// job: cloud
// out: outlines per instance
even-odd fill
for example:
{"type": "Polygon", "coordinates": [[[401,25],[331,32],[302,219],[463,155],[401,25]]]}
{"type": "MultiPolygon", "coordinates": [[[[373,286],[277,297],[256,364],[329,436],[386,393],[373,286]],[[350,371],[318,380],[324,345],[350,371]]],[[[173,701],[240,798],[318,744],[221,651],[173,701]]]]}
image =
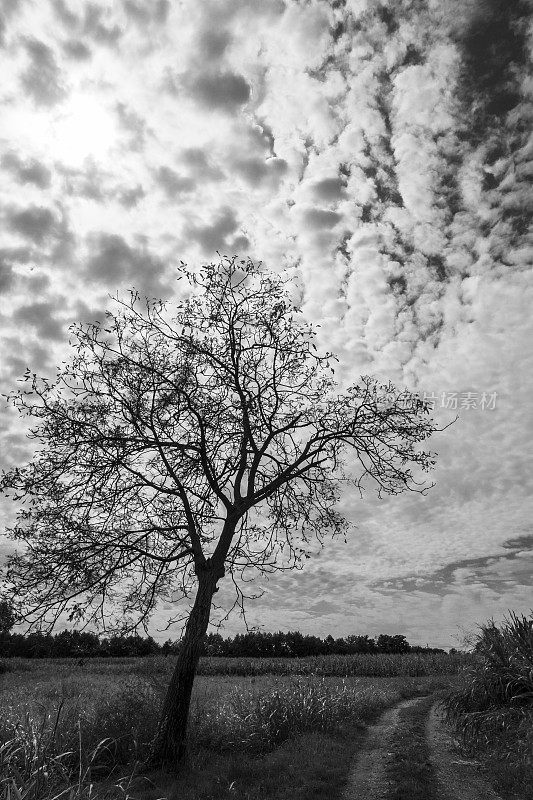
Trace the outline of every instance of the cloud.
{"type": "Polygon", "coordinates": [[[503,547],[521,552],[523,550],[533,550],[533,534],[524,534],[507,540],[503,543],[503,547]]]}
{"type": "Polygon", "coordinates": [[[8,27],[7,23],[21,10],[25,0],[4,0],[0,13],[0,48],[5,45],[5,35],[8,27]]]}
{"type": "Polygon", "coordinates": [[[206,72],[191,77],[186,83],[188,89],[194,99],[203,106],[211,110],[223,111],[228,114],[234,113],[241,106],[247,103],[250,97],[250,87],[242,75],[228,72],[206,72]]]}
{"type": "Polygon", "coordinates": [[[180,160],[189,167],[193,175],[203,181],[219,181],[223,179],[224,174],[220,166],[215,166],[210,159],[204,150],[200,148],[193,147],[182,150],[180,156],[180,160]]]}
{"type": "Polygon", "coordinates": [[[69,8],[66,0],[52,0],[53,7],[56,14],[59,19],[67,28],[72,29],[78,25],[79,21],[77,15],[72,12],[69,8]]]}
{"type": "Polygon", "coordinates": [[[119,24],[113,22],[113,8],[94,2],[84,2],[82,16],[72,10],[72,6],[64,0],[53,0],[53,7],[57,18],[68,31],[79,33],[90,38],[97,44],[111,46],[115,45],[120,38],[123,32],[119,24]]]}
{"type": "Polygon", "coordinates": [[[62,43],[63,52],[69,57],[77,61],[85,61],[90,59],[92,55],[90,48],[83,42],[77,39],[70,39],[62,43]]]}
{"type": "Polygon", "coordinates": [[[198,46],[202,54],[202,58],[208,61],[219,61],[224,55],[231,40],[231,35],[227,30],[221,29],[214,29],[210,27],[201,32],[199,37],[198,46]]]}
{"type": "Polygon", "coordinates": [[[14,284],[14,273],[12,263],[0,254],[0,294],[5,293],[14,284]]]}
{"type": "Polygon", "coordinates": [[[109,46],[115,45],[122,35],[122,30],[120,26],[109,21],[106,17],[112,16],[110,9],[100,6],[97,3],[87,2],[84,8],[85,11],[83,25],[83,32],[97,43],[109,46]]]}
{"type": "Polygon", "coordinates": [[[130,246],[123,237],[117,234],[98,232],[91,235],[88,242],[90,254],[87,260],[85,269],[87,278],[91,283],[121,289],[133,286],[145,294],[157,297],[166,296],[168,288],[165,282],[165,265],[161,260],[149,252],[145,245],[139,248],[130,246]]]}
{"type": "Polygon", "coordinates": [[[145,139],[147,131],[146,122],[142,117],[123,102],[116,103],[116,111],[121,128],[130,135],[128,146],[131,150],[142,149],[145,139]]]}
{"type": "Polygon", "coordinates": [[[12,210],[8,212],[7,218],[10,229],[27,239],[37,244],[41,244],[56,231],[57,225],[55,216],[51,210],[47,208],[36,206],[32,206],[20,211],[12,210]]]}
{"type": "Polygon", "coordinates": [[[395,579],[376,581],[371,586],[380,591],[416,591],[443,596],[448,593],[451,587],[476,584],[489,586],[494,590],[504,590],[510,580],[525,586],[533,586],[533,558],[531,537],[519,537],[516,544],[511,539],[512,544],[507,543],[503,545],[507,552],[491,554],[475,558],[465,558],[449,563],[431,573],[421,572],[395,579]],[[517,567],[517,557],[528,560],[517,567]]]}
{"type": "Polygon", "coordinates": [[[344,181],[338,177],[332,177],[330,178],[325,178],[318,181],[312,187],[313,192],[317,200],[322,201],[337,201],[346,196],[344,181]]]}
{"type": "Polygon", "coordinates": [[[5,293],[15,286],[16,275],[14,269],[14,265],[19,264],[25,264],[30,261],[32,252],[31,248],[23,247],[6,247],[0,249],[0,293],[5,293]]]}
{"type": "Polygon", "coordinates": [[[158,0],[149,8],[141,2],[135,2],[132,0],[125,0],[124,5],[124,10],[130,19],[140,26],[144,26],[148,23],[154,22],[159,25],[164,24],[167,20],[170,8],[170,4],[169,0],[158,0]]]}
{"type": "Polygon", "coordinates": [[[305,224],[310,228],[315,228],[330,229],[336,226],[338,222],[342,220],[342,216],[339,213],[328,210],[314,208],[305,211],[304,216],[305,224]]]}
{"type": "Polygon", "coordinates": [[[338,604],[332,603],[326,600],[322,600],[311,605],[305,609],[305,613],[312,617],[318,617],[330,615],[330,614],[339,612],[341,610],[338,604]]]}
{"type": "Polygon", "coordinates": [[[29,326],[35,330],[41,340],[62,340],[64,336],[63,324],[53,314],[58,311],[58,304],[51,301],[35,301],[35,302],[23,305],[13,313],[12,318],[17,324],[24,324],[29,326]]]}
{"type": "Polygon", "coordinates": [[[247,246],[244,240],[239,241],[240,247],[235,247],[235,240],[232,241],[229,237],[236,232],[238,225],[237,219],[235,214],[230,208],[222,208],[218,212],[214,221],[204,225],[192,223],[187,226],[184,234],[193,241],[197,242],[205,253],[213,253],[217,251],[224,253],[229,253],[236,249],[243,249],[247,246]]]}
{"type": "Polygon", "coordinates": [[[25,48],[31,62],[21,76],[21,85],[24,91],[30,95],[38,106],[52,106],[58,103],[65,95],[65,91],[61,81],[61,74],[52,49],[37,39],[26,39],[25,48]]]}
{"type": "Polygon", "coordinates": [[[248,184],[252,186],[258,186],[267,182],[276,185],[281,177],[287,172],[287,164],[285,160],[277,158],[267,158],[250,157],[248,158],[238,158],[232,162],[233,170],[248,184]]]}
{"type": "Polygon", "coordinates": [[[138,202],[146,196],[146,192],[141,184],[128,188],[120,187],[117,193],[118,202],[127,209],[130,209],[136,206],[138,202]]]}
{"type": "Polygon", "coordinates": [[[22,184],[31,183],[43,189],[49,188],[51,183],[51,171],[43,164],[35,159],[23,160],[15,151],[8,151],[2,158],[0,162],[0,166],[5,170],[9,172],[22,184]]]}
{"type": "Polygon", "coordinates": [[[83,169],[60,168],[64,178],[64,189],[70,195],[81,197],[96,201],[101,201],[110,197],[112,193],[109,187],[109,175],[100,170],[95,163],[87,163],[83,169]]]}
{"type": "Polygon", "coordinates": [[[174,170],[167,166],[162,166],[155,172],[155,177],[156,181],[161,187],[169,198],[174,198],[183,193],[191,192],[195,186],[195,181],[188,177],[181,176],[174,170]]]}
{"type": "Polygon", "coordinates": [[[115,199],[125,208],[133,208],[147,195],[144,187],[139,183],[132,186],[127,183],[122,183],[118,176],[114,175],[112,171],[104,171],[91,159],[85,163],[82,169],[63,167],[58,168],[58,172],[63,176],[63,192],[69,196],[86,199],[98,203],[105,202],[109,204],[115,199]]]}

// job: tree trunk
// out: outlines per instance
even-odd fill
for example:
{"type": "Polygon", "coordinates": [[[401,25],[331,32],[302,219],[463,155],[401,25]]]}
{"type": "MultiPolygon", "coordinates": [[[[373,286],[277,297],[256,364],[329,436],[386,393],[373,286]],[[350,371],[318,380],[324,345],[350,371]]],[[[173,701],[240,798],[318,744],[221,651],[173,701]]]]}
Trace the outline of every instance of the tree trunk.
{"type": "Polygon", "coordinates": [[[197,568],[198,586],[196,597],[191,613],[186,625],[184,637],[181,642],[176,664],[164,701],[158,729],[152,748],[150,760],[152,765],[163,766],[175,770],[185,757],[187,752],[187,726],[192,690],[202,644],[208,626],[213,595],[217,590],[217,582],[224,575],[223,570],[215,570],[210,565],[205,568],[197,568]]]}

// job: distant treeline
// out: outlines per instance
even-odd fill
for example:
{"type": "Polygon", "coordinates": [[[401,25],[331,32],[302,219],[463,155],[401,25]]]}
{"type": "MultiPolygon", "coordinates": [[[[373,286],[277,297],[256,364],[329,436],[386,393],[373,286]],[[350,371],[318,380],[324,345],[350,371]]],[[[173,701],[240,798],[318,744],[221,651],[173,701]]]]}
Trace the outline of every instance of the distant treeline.
{"type": "MultiPolygon", "coordinates": [[[[297,631],[271,633],[254,631],[225,638],[217,633],[211,633],[206,636],[203,648],[203,656],[244,657],[298,657],[333,654],[344,655],[367,653],[443,653],[442,649],[411,646],[403,635],[390,635],[382,634],[374,638],[364,635],[353,635],[336,639],[329,635],[324,639],[310,635],[305,635],[297,631]]],[[[92,632],[64,630],[56,635],[36,632],[25,635],[16,633],[0,635],[0,657],[47,658],[137,657],[176,654],[179,650],[180,642],[168,640],[161,645],[151,637],[144,637],[137,635],[118,635],[102,638],[92,632]]]]}

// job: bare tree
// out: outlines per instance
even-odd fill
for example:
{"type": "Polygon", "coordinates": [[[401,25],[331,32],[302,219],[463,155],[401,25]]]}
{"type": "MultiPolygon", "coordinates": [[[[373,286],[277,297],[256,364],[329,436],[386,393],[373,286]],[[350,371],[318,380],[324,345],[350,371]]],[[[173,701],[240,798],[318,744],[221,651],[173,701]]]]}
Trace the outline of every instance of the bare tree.
{"type": "Polygon", "coordinates": [[[25,386],[10,397],[21,413],[38,420],[31,434],[38,444],[32,463],[4,474],[0,487],[23,503],[11,537],[26,544],[24,550],[10,559],[7,577],[17,599],[17,613],[35,627],[52,626],[60,614],[109,627],[116,609],[125,626],[145,625],[158,602],[194,597],[165,701],[153,754],[157,762],[175,765],[185,753],[188,710],[195,673],[218,582],[229,574],[241,602],[243,582],[254,572],[299,567],[315,541],[322,542],[326,533],[345,534],[349,525],[336,509],[343,481],[359,489],[372,482],[380,493],[396,494],[405,490],[426,491],[416,475],[433,467],[433,456],[417,446],[435,430],[422,400],[366,377],[339,395],[328,353],[317,352],[314,328],[306,323],[290,299],[288,279],[261,270],[254,263],[233,258],[205,266],[194,275],[181,264],[182,300],[172,307],[162,302],[143,300],[134,292],[108,313],[106,323],[73,326],[73,354],[51,382],[27,372],[25,386]]]}

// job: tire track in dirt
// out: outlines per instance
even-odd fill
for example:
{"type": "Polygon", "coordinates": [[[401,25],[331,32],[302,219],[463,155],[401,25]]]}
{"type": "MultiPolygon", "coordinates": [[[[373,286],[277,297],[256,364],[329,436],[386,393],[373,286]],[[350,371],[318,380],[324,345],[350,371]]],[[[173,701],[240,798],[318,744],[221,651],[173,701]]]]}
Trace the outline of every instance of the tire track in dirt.
{"type": "Polygon", "coordinates": [[[394,760],[409,764],[409,746],[413,747],[413,741],[402,742],[411,720],[417,719],[424,746],[423,762],[429,765],[429,782],[423,783],[416,769],[421,767],[414,763],[411,775],[406,777],[412,781],[413,797],[430,797],[434,800],[502,800],[481,772],[478,762],[461,757],[449,726],[444,720],[436,701],[424,712],[428,699],[417,697],[402,702],[385,712],[375,724],[369,727],[365,739],[349,774],[347,783],[340,800],[389,800],[395,798],[412,796],[407,784],[398,785],[394,779],[394,760]]]}
{"type": "Polygon", "coordinates": [[[434,704],[428,715],[426,726],[426,734],[430,745],[431,757],[436,773],[440,791],[439,800],[501,800],[500,796],[496,793],[480,770],[479,763],[472,759],[467,759],[461,756],[455,743],[451,732],[438,708],[438,704],[434,704]]]}
{"type": "Polygon", "coordinates": [[[397,725],[400,712],[418,702],[420,698],[414,698],[402,702],[386,711],[375,724],[369,727],[361,750],[358,754],[348,778],[348,782],[342,795],[342,800],[382,800],[386,795],[388,784],[386,769],[393,734],[397,725]]]}

